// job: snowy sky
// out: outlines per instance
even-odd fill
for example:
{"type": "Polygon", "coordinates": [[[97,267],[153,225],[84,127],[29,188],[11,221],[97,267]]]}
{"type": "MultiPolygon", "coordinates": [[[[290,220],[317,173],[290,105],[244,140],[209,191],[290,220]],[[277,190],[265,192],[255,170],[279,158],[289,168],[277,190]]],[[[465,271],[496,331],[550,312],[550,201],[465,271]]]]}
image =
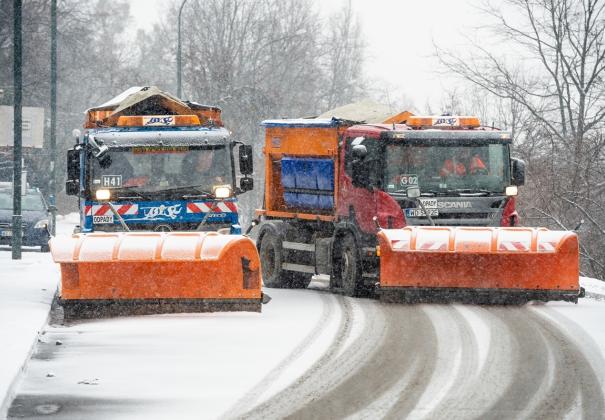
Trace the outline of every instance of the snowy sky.
{"type": "MultiPolygon", "coordinates": [[[[462,33],[473,34],[473,29],[482,23],[482,19],[476,5],[480,4],[480,0],[426,0],[422,1],[398,0],[353,0],[353,4],[361,19],[368,48],[366,72],[369,79],[382,81],[392,88],[395,96],[406,95],[420,110],[424,109],[427,101],[438,106],[440,99],[440,92],[453,81],[435,73],[436,63],[433,57],[433,41],[441,46],[463,48],[465,43],[462,33]]],[[[138,29],[148,29],[160,18],[162,11],[172,0],[131,0],[131,11],[138,29]]],[[[335,11],[345,0],[321,0],[322,9],[327,13],[335,11]]]]}

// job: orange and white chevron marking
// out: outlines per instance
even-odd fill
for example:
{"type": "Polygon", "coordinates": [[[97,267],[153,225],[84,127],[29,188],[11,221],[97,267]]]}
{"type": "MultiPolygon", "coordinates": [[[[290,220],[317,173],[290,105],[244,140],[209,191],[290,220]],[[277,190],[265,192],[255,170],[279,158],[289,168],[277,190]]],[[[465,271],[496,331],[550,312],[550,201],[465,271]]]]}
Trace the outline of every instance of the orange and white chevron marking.
{"type": "MultiPolygon", "coordinates": [[[[113,214],[110,208],[109,204],[100,204],[98,205],[87,205],[85,208],[85,216],[100,216],[113,214]]],[[[113,205],[119,215],[134,215],[138,214],[138,204],[115,204],[113,205]]]]}
{"type": "Polygon", "coordinates": [[[187,213],[206,213],[210,212],[221,213],[237,213],[238,211],[236,203],[232,202],[219,202],[215,203],[201,202],[192,202],[187,204],[187,213]]]}

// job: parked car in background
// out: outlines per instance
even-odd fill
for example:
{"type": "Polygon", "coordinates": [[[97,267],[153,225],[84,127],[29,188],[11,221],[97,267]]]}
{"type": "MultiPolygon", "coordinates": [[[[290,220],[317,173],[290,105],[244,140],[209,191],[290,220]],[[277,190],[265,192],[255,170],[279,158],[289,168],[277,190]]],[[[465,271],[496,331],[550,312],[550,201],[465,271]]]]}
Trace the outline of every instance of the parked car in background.
{"type": "MultiPolygon", "coordinates": [[[[49,208],[40,191],[36,188],[28,188],[25,195],[22,196],[22,212],[23,246],[40,246],[41,252],[49,252],[49,247],[48,242],[50,238],[49,227],[49,208]]],[[[13,233],[12,228],[13,201],[12,186],[9,184],[5,185],[0,185],[0,245],[10,245],[13,233]]]]}

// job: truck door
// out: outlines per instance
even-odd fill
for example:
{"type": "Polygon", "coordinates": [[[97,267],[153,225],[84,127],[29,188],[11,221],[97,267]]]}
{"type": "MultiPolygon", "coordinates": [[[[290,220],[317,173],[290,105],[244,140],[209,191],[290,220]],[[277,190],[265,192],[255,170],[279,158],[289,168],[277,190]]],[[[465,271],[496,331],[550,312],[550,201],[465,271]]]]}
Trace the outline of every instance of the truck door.
{"type": "Polygon", "coordinates": [[[375,227],[373,219],[377,212],[374,187],[379,178],[379,172],[378,145],[375,140],[362,137],[345,138],[344,144],[345,146],[341,156],[344,161],[344,165],[341,165],[341,179],[339,193],[338,215],[343,218],[354,217],[355,223],[359,226],[362,231],[369,233],[375,232],[375,227]],[[367,166],[369,175],[366,181],[361,184],[354,185],[353,180],[353,162],[356,159],[353,154],[353,147],[362,143],[366,146],[367,154],[364,159],[367,166]]]}

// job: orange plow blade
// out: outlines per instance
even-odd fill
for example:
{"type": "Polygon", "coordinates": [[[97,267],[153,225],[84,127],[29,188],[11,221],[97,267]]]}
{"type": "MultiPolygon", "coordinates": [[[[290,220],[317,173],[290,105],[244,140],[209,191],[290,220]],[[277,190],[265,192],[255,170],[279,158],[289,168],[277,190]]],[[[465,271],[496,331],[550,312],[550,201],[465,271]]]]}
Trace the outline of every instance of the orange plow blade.
{"type": "Polygon", "coordinates": [[[242,311],[260,311],[262,295],[258,253],[253,242],[245,236],[198,232],[118,232],[108,233],[75,234],[71,236],[59,236],[51,239],[50,246],[54,261],[61,265],[61,286],[60,299],[67,317],[93,317],[109,315],[180,312],[242,311]]]}
{"type": "Polygon", "coordinates": [[[578,239],[575,233],[564,231],[552,231],[541,228],[438,227],[407,227],[402,229],[383,230],[378,233],[380,256],[380,278],[379,293],[383,301],[436,301],[449,300],[499,304],[512,303],[516,304],[534,300],[563,300],[575,302],[584,294],[579,285],[579,258],[578,239]]]}

